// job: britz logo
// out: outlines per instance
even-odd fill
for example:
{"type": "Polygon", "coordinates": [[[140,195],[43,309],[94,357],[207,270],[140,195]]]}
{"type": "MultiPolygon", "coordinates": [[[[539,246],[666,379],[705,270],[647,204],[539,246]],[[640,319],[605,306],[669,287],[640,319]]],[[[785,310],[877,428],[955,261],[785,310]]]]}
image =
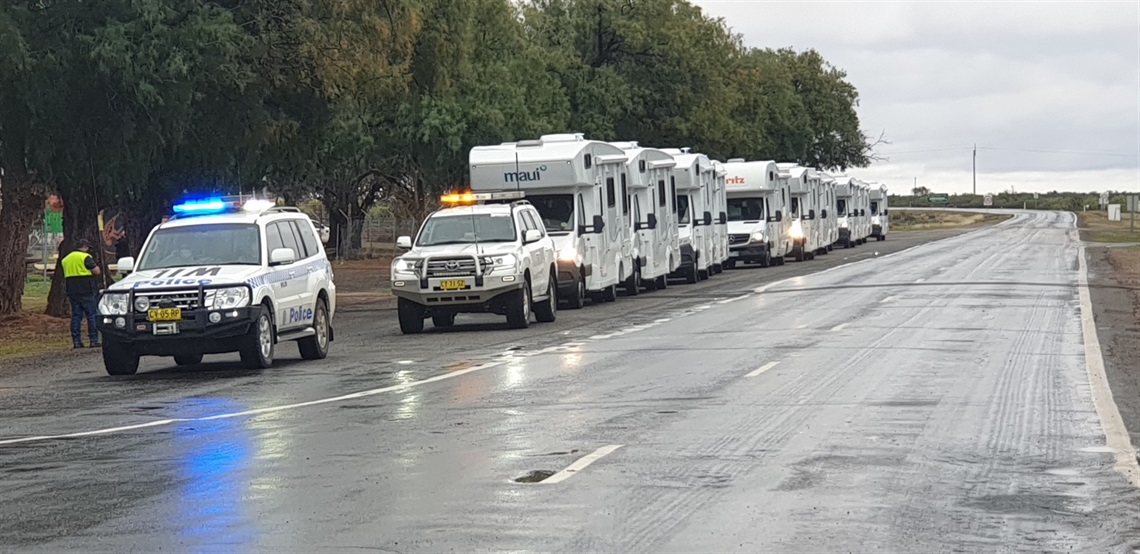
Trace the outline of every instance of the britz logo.
{"type": "Polygon", "coordinates": [[[508,172],[504,173],[504,182],[522,182],[541,181],[541,173],[547,171],[547,165],[542,165],[531,171],[524,171],[508,172]]]}
{"type": "Polygon", "coordinates": [[[745,184],[745,180],[743,177],[736,176],[730,177],[725,179],[726,185],[741,185],[745,184]]]}
{"type": "Polygon", "coordinates": [[[288,319],[289,323],[293,323],[309,321],[313,319],[313,309],[302,307],[300,308],[290,308],[288,312],[288,319]]]}

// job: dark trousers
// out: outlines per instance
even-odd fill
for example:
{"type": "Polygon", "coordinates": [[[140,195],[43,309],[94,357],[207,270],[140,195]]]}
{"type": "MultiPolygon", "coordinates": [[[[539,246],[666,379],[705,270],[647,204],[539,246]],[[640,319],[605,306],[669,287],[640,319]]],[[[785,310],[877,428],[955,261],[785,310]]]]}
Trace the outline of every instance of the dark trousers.
{"type": "Polygon", "coordinates": [[[74,345],[82,345],[81,336],[82,321],[86,318],[89,337],[92,344],[99,343],[99,335],[96,327],[97,301],[94,294],[86,295],[68,295],[68,299],[71,306],[71,314],[70,331],[74,345]]]}

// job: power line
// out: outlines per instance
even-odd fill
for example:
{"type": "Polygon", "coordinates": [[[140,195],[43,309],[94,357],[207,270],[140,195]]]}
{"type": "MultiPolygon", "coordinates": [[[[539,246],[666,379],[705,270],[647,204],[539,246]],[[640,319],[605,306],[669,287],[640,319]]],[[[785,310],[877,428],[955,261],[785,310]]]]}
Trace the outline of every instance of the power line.
{"type": "Polygon", "coordinates": [[[1077,151],[1039,149],[1004,147],[978,146],[977,149],[990,150],[1001,150],[1040,153],[1061,154],[1086,155],[1124,157],[1139,157],[1140,153],[1135,153],[1131,154],[1114,152],[1077,151]]]}

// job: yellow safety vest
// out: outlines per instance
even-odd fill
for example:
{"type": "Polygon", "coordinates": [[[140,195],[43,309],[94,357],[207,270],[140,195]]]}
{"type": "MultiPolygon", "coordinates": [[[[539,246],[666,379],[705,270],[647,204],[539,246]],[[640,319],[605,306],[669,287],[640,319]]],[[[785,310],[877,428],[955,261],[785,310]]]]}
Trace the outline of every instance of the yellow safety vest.
{"type": "Polygon", "coordinates": [[[88,277],[93,275],[92,271],[86,267],[85,263],[86,259],[91,258],[90,254],[80,251],[74,251],[64,257],[61,263],[65,278],[82,277],[88,277]]]}

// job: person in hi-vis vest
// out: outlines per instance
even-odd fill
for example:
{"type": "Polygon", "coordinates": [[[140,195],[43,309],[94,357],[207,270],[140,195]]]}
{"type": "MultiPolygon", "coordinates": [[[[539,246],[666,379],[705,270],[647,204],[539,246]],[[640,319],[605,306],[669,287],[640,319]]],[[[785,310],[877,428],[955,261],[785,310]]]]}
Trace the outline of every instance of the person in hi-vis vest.
{"type": "Polygon", "coordinates": [[[100,347],[99,336],[96,326],[98,279],[102,272],[90,254],[91,244],[86,239],[77,242],[77,249],[64,257],[61,263],[65,279],[66,291],[72,312],[70,329],[74,348],[84,348],[81,338],[82,322],[86,318],[91,347],[100,347]]]}

